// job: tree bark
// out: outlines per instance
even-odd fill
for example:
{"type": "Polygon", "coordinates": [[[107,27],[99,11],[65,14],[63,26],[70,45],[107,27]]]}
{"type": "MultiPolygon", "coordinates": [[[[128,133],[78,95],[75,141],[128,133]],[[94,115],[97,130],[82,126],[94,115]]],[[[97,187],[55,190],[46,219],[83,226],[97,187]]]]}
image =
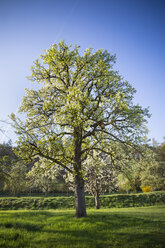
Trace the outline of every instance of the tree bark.
{"type": "Polygon", "coordinates": [[[95,196],[95,203],[96,209],[99,209],[100,208],[99,199],[99,195],[98,191],[96,191],[95,196]]]}
{"type": "Polygon", "coordinates": [[[78,218],[85,217],[87,216],[86,211],[85,198],[84,185],[84,181],[81,169],[81,143],[82,145],[81,137],[81,133],[80,129],[74,131],[74,149],[74,171],[75,175],[74,176],[75,188],[75,192],[76,210],[76,217],[78,218]]]}
{"type": "Polygon", "coordinates": [[[76,217],[78,218],[85,217],[87,216],[86,211],[85,199],[84,184],[84,180],[83,180],[81,175],[76,175],[75,178],[75,192],[76,208],[76,217]]]}
{"type": "Polygon", "coordinates": [[[48,197],[48,189],[46,189],[45,192],[45,197],[48,197]]]}

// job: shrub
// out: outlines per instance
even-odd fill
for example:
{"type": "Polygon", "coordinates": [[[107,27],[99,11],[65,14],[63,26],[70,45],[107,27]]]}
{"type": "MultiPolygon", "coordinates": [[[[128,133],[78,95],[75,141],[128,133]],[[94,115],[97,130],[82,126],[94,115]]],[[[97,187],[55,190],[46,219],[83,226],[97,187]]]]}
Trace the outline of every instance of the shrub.
{"type": "Polygon", "coordinates": [[[151,187],[147,185],[148,186],[143,187],[142,189],[143,193],[150,192],[152,192],[152,188],[151,187]]]}

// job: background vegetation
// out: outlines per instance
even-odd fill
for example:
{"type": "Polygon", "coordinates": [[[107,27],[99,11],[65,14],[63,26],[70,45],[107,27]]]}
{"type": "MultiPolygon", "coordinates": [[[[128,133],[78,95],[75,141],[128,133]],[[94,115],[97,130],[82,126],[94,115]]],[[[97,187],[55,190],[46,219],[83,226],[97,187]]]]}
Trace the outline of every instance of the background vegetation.
{"type": "MultiPolygon", "coordinates": [[[[86,171],[86,192],[94,196],[96,191],[96,186],[99,191],[99,195],[115,193],[133,193],[145,191],[145,187],[150,188],[150,191],[161,191],[165,190],[165,141],[162,144],[145,147],[145,156],[141,159],[139,158],[136,160],[129,157],[129,161],[125,158],[121,157],[123,164],[118,163],[118,167],[116,169],[110,164],[108,159],[97,155],[97,161],[93,160],[87,160],[86,171]]],[[[54,170],[54,167],[43,163],[39,166],[35,165],[35,160],[27,164],[16,156],[13,150],[17,148],[12,146],[11,142],[0,144],[0,196],[22,196],[20,195],[28,196],[38,194],[57,196],[65,194],[66,195],[73,195],[74,188],[72,184],[71,180],[65,170],[54,170]]]]}

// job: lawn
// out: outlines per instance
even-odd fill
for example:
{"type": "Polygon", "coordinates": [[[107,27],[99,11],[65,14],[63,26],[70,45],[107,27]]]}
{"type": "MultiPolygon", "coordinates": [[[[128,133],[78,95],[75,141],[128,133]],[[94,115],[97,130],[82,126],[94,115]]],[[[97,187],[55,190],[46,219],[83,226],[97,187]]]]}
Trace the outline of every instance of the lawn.
{"type": "Polygon", "coordinates": [[[134,248],[139,248],[143,247],[147,248],[161,248],[165,247],[165,206],[156,206],[152,207],[126,208],[103,209],[97,210],[92,209],[88,210],[88,218],[75,219],[75,210],[52,210],[42,211],[32,210],[34,211],[24,210],[0,211],[0,247],[7,248],[23,247],[40,248],[52,248],[73,247],[90,248],[94,247],[101,248],[111,247],[134,248]]]}

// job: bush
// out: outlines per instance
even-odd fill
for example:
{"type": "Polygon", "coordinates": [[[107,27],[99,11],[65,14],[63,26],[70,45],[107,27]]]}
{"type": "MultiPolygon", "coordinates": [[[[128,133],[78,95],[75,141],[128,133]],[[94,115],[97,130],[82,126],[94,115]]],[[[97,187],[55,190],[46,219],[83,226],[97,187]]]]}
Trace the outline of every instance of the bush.
{"type": "Polygon", "coordinates": [[[148,192],[152,192],[152,188],[151,187],[147,185],[148,186],[143,187],[142,189],[143,193],[148,192]]]}
{"type": "MultiPolygon", "coordinates": [[[[18,197],[20,198],[14,197],[4,197],[0,198],[0,210],[5,210],[30,209],[42,210],[45,209],[71,209],[75,208],[75,198],[72,196],[68,197],[64,197],[60,196],[62,197],[18,197]]],[[[164,205],[165,203],[165,191],[160,191],[162,192],[151,192],[143,194],[144,193],[132,194],[116,194],[110,195],[100,196],[100,207],[106,208],[121,207],[136,207],[145,206],[160,205],[164,205]]],[[[87,208],[91,208],[95,207],[94,198],[91,196],[86,196],[86,204],[87,208]]]]}

